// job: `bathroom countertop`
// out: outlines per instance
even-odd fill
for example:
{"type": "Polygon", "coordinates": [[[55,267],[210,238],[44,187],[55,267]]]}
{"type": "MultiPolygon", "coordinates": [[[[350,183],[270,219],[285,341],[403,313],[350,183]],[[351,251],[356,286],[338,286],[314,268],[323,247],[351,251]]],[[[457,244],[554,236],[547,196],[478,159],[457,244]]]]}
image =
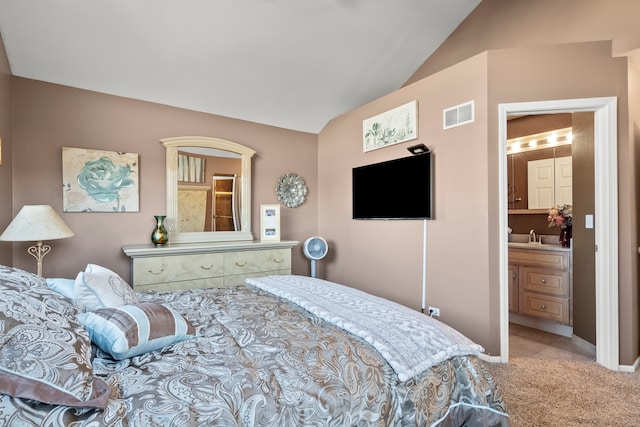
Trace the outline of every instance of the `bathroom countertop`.
{"type": "Polygon", "coordinates": [[[530,243],[508,242],[508,247],[514,249],[542,250],[549,251],[571,251],[571,247],[563,247],[558,244],[550,244],[530,243]]]}

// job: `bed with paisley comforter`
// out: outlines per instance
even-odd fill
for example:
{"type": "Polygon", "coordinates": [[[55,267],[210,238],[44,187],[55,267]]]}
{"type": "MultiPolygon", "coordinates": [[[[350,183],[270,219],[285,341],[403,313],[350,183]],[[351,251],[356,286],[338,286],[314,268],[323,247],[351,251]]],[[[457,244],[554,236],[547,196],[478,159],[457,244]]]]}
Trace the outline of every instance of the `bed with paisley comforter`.
{"type": "Polygon", "coordinates": [[[90,264],[76,279],[44,279],[14,268],[0,267],[0,426],[460,426],[509,426],[509,419],[499,390],[478,356],[482,348],[440,322],[408,308],[335,283],[299,276],[272,276],[250,279],[241,287],[134,293],[116,274],[90,264]]]}

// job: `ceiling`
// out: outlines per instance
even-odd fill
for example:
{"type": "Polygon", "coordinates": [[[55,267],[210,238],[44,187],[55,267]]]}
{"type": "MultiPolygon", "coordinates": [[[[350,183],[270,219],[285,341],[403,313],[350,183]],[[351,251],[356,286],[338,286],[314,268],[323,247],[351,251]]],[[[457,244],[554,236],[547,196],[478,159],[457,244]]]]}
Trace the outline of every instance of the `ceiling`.
{"type": "Polygon", "coordinates": [[[16,76],[147,101],[317,134],[333,118],[400,88],[478,4],[480,0],[176,0],[0,0],[0,28],[12,74],[16,76]]]}

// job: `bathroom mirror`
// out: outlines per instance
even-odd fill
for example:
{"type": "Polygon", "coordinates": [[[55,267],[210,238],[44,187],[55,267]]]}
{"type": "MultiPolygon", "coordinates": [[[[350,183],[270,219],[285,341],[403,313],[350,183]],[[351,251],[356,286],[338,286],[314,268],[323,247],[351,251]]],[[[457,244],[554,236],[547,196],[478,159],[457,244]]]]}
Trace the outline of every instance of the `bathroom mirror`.
{"type": "Polygon", "coordinates": [[[237,143],[217,138],[190,136],[161,139],[166,151],[166,226],[169,232],[169,244],[176,243],[220,242],[229,241],[250,241],[254,239],[251,230],[251,160],[256,151],[237,143]],[[185,218],[180,219],[179,197],[179,188],[193,189],[205,185],[185,182],[182,176],[184,172],[179,165],[179,153],[183,155],[193,154],[197,157],[201,156],[214,157],[223,159],[237,158],[240,163],[240,170],[236,177],[237,205],[237,223],[234,231],[185,231],[191,229],[185,225],[185,218]]]}

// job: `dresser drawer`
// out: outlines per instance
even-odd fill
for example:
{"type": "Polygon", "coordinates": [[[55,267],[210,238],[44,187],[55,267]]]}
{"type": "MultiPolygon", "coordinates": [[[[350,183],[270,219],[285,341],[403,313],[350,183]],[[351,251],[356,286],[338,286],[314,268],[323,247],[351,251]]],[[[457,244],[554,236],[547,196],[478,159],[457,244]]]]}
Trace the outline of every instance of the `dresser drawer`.
{"type": "Polygon", "coordinates": [[[220,277],[224,275],[224,256],[220,253],[208,253],[204,254],[180,255],[137,258],[133,260],[133,281],[135,286],[158,283],[220,277]]]}
{"type": "Polygon", "coordinates": [[[542,270],[524,267],[520,268],[521,275],[522,290],[562,297],[569,297],[569,274],[566,272],[551,270],[542,270]]]}
{"type": "Polygon", "coordinates": [[[224,278],[222,276],[216,277],[199,279],[180,281],[176,281],[156,283],[142,284],[135,285],[135,292],[152,290],[155,291],[168,291],[190,289],[224,287],[224,278]]]}
{"type": "Polygon", "coordinates": [[[229,276],[263,272],[267,274],[273,274],[274,271],[283,270],[290,270],[291,266],[291,251],[287,249],[275,249],[271,250],[242,251],[234,252],[229,252],[224,254],[224,275],[229,276]]]}
{"type": "Polygon", "coordinates": [[[521,314],[532,316],[565,324],[569,324],[569,299],[543,295],[526,292],[521,292],[519,308],[521,314]]]}

